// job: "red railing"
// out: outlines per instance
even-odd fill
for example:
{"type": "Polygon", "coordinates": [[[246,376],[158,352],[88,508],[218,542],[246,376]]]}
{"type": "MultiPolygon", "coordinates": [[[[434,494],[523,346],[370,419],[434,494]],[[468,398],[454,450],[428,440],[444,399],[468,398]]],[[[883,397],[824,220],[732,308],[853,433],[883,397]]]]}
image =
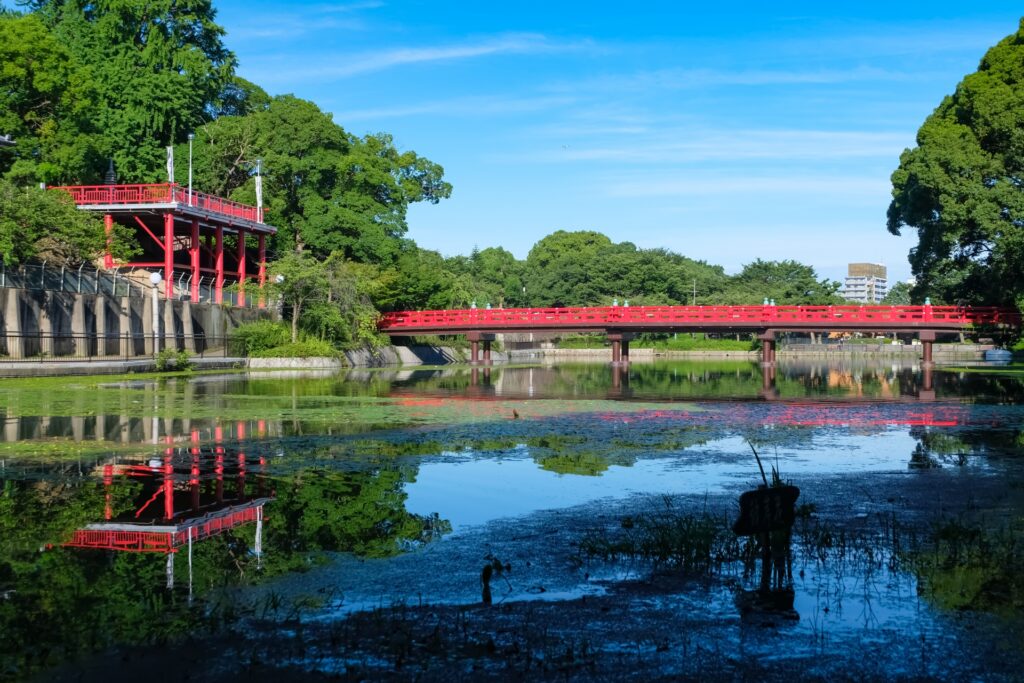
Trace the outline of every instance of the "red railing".
{"type": "Polygon", "coordinates": [[[113,550],[131,552],[172,552],[177,548],[188,543],[190,534],[193,542],[208,538],[235,527],[262,519],[262,505],[230,511],[225,514],[213,514],[208,517],[178,526],[172,530],[151,530],[109,529],[97,528],[76,530],[71,540],[63,545],[69,547],[113,550]]]}
{"type": "Polygon", "coordinates": [[[195,191],[189,192],[188,188],[175,184],[157,184],[70,186],[63,186],[50,188],[69,192],[77,206],[152,204],[179,204],[255,222],[262,222],[258,208],[205,193],[195,191]]]}
{"type": "Polygon", "coordinates": [[[385,333],[425,330],[439,331],[545,329],[663,328],[676,326],[757,328],[768,327],[849,327],[884,328],[935,326],[949,328],[986,324],[1020,326],[1022,317],[1016,309],[992,307],[920,306],[757,306],[661,306],[516,309],[481,309],[406,311],[383,314],[378,328],[385,333]]]}

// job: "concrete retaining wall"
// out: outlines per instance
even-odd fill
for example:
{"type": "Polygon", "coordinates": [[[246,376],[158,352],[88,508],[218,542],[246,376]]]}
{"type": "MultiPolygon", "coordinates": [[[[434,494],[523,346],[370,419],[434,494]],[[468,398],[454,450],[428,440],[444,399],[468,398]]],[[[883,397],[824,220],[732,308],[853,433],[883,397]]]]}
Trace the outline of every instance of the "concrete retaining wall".
{"type": "Polygon", "coordinates": [[[0,295],[0,351],[12,358],[22,358],[36,355],[82,357],[115,355],[124,357],[153,355],[154,336],[161,339],[161,347],[194,352],[208,351],[212,343],[221,344],[231,330],[243,323],[272,317],[272,311],[234,308],[207,303],[192,304],[187,301],[159,299],[156,320],[158,329],[154,335],[153,298],[123,297],[38,290],[2,289],[0,295]]]}

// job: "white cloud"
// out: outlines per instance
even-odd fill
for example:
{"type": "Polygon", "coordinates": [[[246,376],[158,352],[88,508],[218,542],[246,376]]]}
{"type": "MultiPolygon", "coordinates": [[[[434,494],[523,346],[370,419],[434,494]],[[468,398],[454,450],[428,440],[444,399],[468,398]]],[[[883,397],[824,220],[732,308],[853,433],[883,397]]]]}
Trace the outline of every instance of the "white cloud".
{"type": "Polygon", "coordinates": [[[586,46],[586,42],[569,43],[553,41],[540,34],[519,33],[493,36],[477,40],[444,45],[416,47],[404,47],[354,54],[337,54],[320,57],[321,65],[301,64],[289,69],[274,69],[264,80],[292,82],[336,78],[343,78],[410,65],[440,62],[451,62],[505,54],[537,54],[581,49],[586,46]]]}

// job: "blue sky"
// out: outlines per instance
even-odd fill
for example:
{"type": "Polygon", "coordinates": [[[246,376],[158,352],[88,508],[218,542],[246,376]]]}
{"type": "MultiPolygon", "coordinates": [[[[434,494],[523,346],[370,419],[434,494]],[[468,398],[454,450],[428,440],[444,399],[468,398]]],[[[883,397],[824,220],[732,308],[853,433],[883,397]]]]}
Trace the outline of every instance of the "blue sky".
{"type": "Polygon", "coordinates": [[[906,255],[916,236],[892,237],[884,229],[890,176],[921,122],[994,43],[1016,30],[1024,7],[1019,2],[685,3],[362,1],[327,3],[215,0],[228,45],[239,56],[240,74],[275,94],[290,93],[313,100],[351,133],[390,132],[401,149],[411,149],[443,165],[454,190],[450,200],[411,208],[409,236],[422,246],[450,255],[501,245],[522,259],[537,240],[555,230],[591,229],[645,247],[662,247],[736,271],[751,260],[793,258],[814,266],[822,276],[842,279],[848,261],[883,262],[897,279],[910,276],[906,255]]]}

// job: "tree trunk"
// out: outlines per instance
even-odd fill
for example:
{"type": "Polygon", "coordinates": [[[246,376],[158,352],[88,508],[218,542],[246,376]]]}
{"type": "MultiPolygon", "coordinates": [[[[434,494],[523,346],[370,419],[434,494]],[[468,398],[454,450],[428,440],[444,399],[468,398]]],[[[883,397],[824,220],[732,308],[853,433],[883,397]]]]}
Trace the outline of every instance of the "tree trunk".
{"type": "Polygon", "coordinates": [[[291,333],[291,339],[292,343],[297,342],[298,322],[301,308],[301,304],[297,303],[293,305],[291,333]]]}

